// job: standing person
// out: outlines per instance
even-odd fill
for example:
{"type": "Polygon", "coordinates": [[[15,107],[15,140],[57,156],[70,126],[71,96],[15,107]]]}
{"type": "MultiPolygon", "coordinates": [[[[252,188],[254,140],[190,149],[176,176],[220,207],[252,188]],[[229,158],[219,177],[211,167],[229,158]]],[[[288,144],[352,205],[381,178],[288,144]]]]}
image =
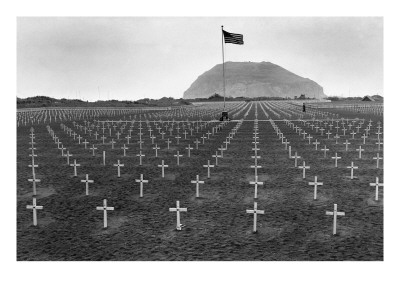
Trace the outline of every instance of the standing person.
{"type": "Polygon", "coordinates": [[[306,112],[306,107],[304,102],[303,105],[303,112],[306,112]]]}

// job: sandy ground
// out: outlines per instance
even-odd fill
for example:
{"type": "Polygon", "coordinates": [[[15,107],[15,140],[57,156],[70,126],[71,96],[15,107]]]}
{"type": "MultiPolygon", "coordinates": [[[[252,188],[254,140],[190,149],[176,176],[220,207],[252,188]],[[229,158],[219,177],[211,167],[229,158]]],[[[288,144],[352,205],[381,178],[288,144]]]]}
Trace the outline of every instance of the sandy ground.
{"type": "MultiPolygon", "coordinates": [[[[275,122],[291,143],[292,149],[300,155],[299,166],[305,161],[312,168],[306,171],[306,179],[302,179],[302,170],[294,167],[294,159],[288,159],[288,153],[269,122],[259,122],[259,177],[264,184],[258,187],[258,208],[265,211],[265,215],[258,215],[257,234],[252,233],[253,216],[246,213],[246,209],[252,209],[254,201],[254,186],[249,184],[254,178],[252,142],[253,122],[244,122],[224,153],[224,158],[219,158],[219,165],[211,169],[211,178],[207,180],[207,169],[202,166],[208,162],[215,164],[215,159],[211,157],[237,123],[232,122],[191,151],[191,158],[187,157],[187,145],[195,146],[194,141],[212,129],[212,124],[180,140],[179,146],[174,139],[169,151],[165,140],[171,138],[168,131],[163,141],[156,130],[156,142],[160,148],[157,159],[145,123],[144,127],[143,166],[138,166],[138,130],[136,122],[132,132],[133,139],[124,158],[121,148],[125,142],[126,128],[112,151],[110,144],[97,141],[96,157],[61,129],[58,123],[50,124],[62,142],[79,164],[77,178],[72,177],[74,168],[69,166],[43,124],[34,126],[36,137],[36,175],[41,181],[38,185],[37,204],[44,206],[43,210],[38,210],[38,227],[32,226],[32,211],[25,208],[32,203],[32,189],[29,150],[29,126],[18,127],[17,135],[17,260],[280,260],[383,260],[383,189],[380,188],[379,201],[375,201],[375,189],[368,185],[378,177],[383,181],[383,160],[378,170],[372,157],[377,154],[376,136],[372,135],[363,146],[360,132],[353,141],[350,135],[339,139],[337,146],[334,139],[318,138],[320,150],[325,144],[329,150],[325,159],[322,151],[318,151],[284,122],[275,122]],[[325,215],[325,211],[332,211],[334,202],[347,215],[338,217],[337,236],[332,236],[332,216],[325,215]],[[108,213],[108,229],[103,229],[103,213],[95,209],[105,197],[115,210],[108,213]],[[168,211],[177,201],[189,211],[181,213],[182,231],[176,231],[176,214],[168,211]],[[313,199],[313,187],[308,185],[316,175],[323,186],[318,187],[317,201],[313,199]],[[195,185],[190,183],[198,174],[205,183],[200,185],[200,198],[195,198],[195,185]],[[139,198],[139,184],[134,181],[141,175],[150,182],[144,184],[144,198],[139,198]],[[80,182],[86,175],[95,182],[89,186],[90,195],[85,197],[85,184],[80,182]],[[161,178],[161,168],[157,167],[163,159],[169,167],[165,169],[165,178],[161,178]],[[359,168],[353,172],[357,179],[349,179],[351,161],[359,168]],[[117,178],[116,159],[125,165],[121,170],[121,178],[117,178]],[[336,151],[341,158],[336,169],[331,158],[336,151]],[[361,160],[355,150],[360,144],[365,150],[361,160]],[[177,150],[184,155],[177,166],[175,156],[177,150]],[[352,143],[346,153],[343,143],[346,138],[352,143]],[[102,165],[102,150],[106,150],[106,166],[102,165]]],[[[299,121],[291,121],[316,136],[311,129],[299,121]]],[[[74,129],[92,143],[96,142],[94,137],[74,129]]],[[[254,119],[255,107],[253,105],[245,119],[254,119]]],[[[367,115],[374,121],[371,132],[375,132],[378,116],[367,115]]],[[[258,113],[261,120],[263,115],[259,105],[258,113]]],[[[350,112],[345,112],[343,117],[351,117],[350,112]]],[[[72,122],[64,122],[68,126],[73,128],[72,122]]],[[[199,118],[194,116],[188,120],[199,118]]]]}

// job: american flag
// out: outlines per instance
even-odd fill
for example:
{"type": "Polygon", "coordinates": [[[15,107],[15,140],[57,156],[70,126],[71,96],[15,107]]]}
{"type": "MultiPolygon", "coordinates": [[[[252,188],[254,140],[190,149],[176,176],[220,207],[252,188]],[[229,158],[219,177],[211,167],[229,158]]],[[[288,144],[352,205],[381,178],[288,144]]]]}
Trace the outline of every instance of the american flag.
{"type": "Polygon", "coordinates": [[[243,35],[241,34],[230,33],[226,31],[222,30],[223,32],[225,44],[226,43],[240,44],[240,45],[244,44],[243,39],[243,35]]]}

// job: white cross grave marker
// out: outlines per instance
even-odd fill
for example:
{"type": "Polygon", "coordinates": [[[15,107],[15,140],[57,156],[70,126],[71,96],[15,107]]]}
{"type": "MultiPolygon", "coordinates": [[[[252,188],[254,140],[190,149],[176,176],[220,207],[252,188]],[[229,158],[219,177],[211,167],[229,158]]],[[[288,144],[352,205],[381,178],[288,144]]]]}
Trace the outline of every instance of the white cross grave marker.
{"type": "Polygon", "coordinates": [[[126,150],[130,149],[127,147],[126,146],[124,143],[123,147],[120,148],[123,149],[124,153],[123,157],[124,156],[126,156],[126,150]]]}
{"type": "Polygon", "coordinates": [[[37,226],[37,214],[36,210],[39,209],[43,209],[43,206],[37,206],[36,203],[36,199],[34,196],[32,200],[33,201],[32,205],[27,205],[26,208],[28,209],[32,209],[33,211],[33,225],[36,226],[37,226]]]}
{"type": "Polygon", "coordinates": [[[95,156],[95,150],[97,150],[97,147],[96,149],[93,143],[91,150],[92,148],[92,156],[95,156]]]}
{"type": "Polygon", "coordinates": [[[124,165],[125,164],[120,164],[120,160],[117,160],[117,164],[112,165],[117,167],[118,177],[119,179],[120,175],[120,167],[123,167],[124,165]]]}
{"type": "Polygon", "coordinates": [[[335,140],[335,144],[338,144],[338,139],[341,137],[337,134],[334,136],[335,140]]]}
{"type": "Polygon", "coordinates": [[[155,147],[151,148],[155,150],[155,157],[158,157],[158,150],[161,148],[156,145],[158,144],[155,144],[155,147]]]}
{"type": "Polygon", "coordinates": [[[284,140],[286,141],[281,143],[285,144],[285,150],[287,150],[287,147],[290,142],[287,141],[287,139],[284,140]]]}
{"type": "Polygon", "coordinates": [[[337,160],[342,158],[340,157],[339,156],[338,158],[337,153],[335,153],[335,157],[332,157],[332,159],[335,159],[335,167],[337,167],[337,160]]]}
{"type": "Polygon", "coordinates": [[[86,178],[87,179],[83,180],[80,181],[86,183],[86,195],[89,195],[89,183],[93,183],[94,182],[93,180],[89,180],[88,178],[88,174],[86,174],[86,178]]]}
{"type": "Polygon", "coordinates": [[[75,167],[80,166],[82,166],[80,164],[76,164],[76,160],[74,158],[74,163],[69,165],[74,167],[74,177],[77,177],[77,168],[75,167]]]}
{"type": "Polygon", "coordinates": [[[294,156],[290,157],[295,159],[295,167],[297,167],[297,159],[300,158],[301,158],[301,156],[297,156],[297,151],[296,151],[294,156]]]}
{"type": "Polygon", "coordinates": [[[378,145],[378,151],[380,151],[380,147],[381,149],[380,145],[383,145],[383,141],[382,143],[378,138],[378,142],[374,143],[378,145]]]}
{"type": "Polygon", "coordinates": [[[373,157],[374,160],[377,160],[377,163],[376,168],[379,168],[379,160],[380,160],[384,159],[378,155],[380,154],[378,152],[376,157],[373,157]]]}
{"type": "Polygon", "coordinates": [[[139,156],[139,165],[142,165],[142,157],[146,156],[143,154],[142,154],[141,150],[140,153],[135,156],[139,156]]]}
{"type": "Polygon", "coordinates": [[[168,165],[164,165],[164,161],[163,159],[161,165],[159,165],[157,166],[162,168],[162,178],[164,178],[164,168],[167,167],[168,167],[168,165]]]}
{"type": "Polygon", "coordinates": [[[358,167],[356,166],[354,166],[353,162],[351,162],[351,166],[348,166],[346,167],[351,169],[351,175],[350,179],[356,178],[353,176],[353,169],[358,169],[358,167]]]}
{"type": "Polygon", "coordinates": [[[358,149],[356,151],[360,152],[359,153],[359,159],[363,158],[362,157],[362,151],[364,151],[364,149],[362,149],[361,144],[358,149]]]}
{"type": "Polygon", "coordinates": [[[379,186],[383,186],[383,183],[379,183],[379,179],[380,178],[376,177],[376,182],[374,183],[370,183],[370,186],[375,186],[376,188],[375,201],[378,201],[378,190],[379,186]]]}
{"type": "Polygon", "coordinates": [[[32,164],[31,164],[27,166],[32,168],[32,174],[34,178],[35,176],[35,168],[39,166],[37,164],[36,166],[34,162],[32,159],[32,164]]]}
{"type": "Polygon", "coordinates": [[[305,179],[305,173],[306,169],[310,169],[310,166],[306,166],[305,160],[304,162],[303,160],[303,165],[298,167],[298,168],[303,169],[303,179],[305,179]]]}
{"type": "MultiPolygon", "coordinates": [[[[61,152],[61,156],[66,156],[64,154],[64,150],[68,149],[66,148],[65,147],[64,149],[63,144],[60,149],[61,149],[62,153],[61,152]]],[[[34,156],[36,156],[35,154],[34,156]]]]}
{"type": "Polygon", "coordinates": [[[28,181],[33,183],[33,196],[36,196],[36,182],[40,182],[40,179],[36,179],[34,175],[33,178],[34,179],[28,179],[28,181]]]}
{"type": "Polygon", "coordinates": [[[166,142],[167,144],[167,149],[169,149],[169,146],[171,142],[169,139],[169,137],[166,142]]]}
{"type": "Polygon", "coordinates": [[[107,207],[107,201],[105,198],[103,201],[103,206],[101,207],[96,207],[97,210],[103,210],[104,214],[103,212],[104,228],[107,228],[107,211],[110,210],[114,210],[114,207],[107,207]]]}
{"type": "Polygon", "coordinates": [[[264,210],[257,210],[257,202],[254,202],[254,209],[252,210],[246,210],[246,213],[252,213],[254,217],[253,218],[253,232],[256,233],[257,231],[257,214],[264,214],[264,210]]]}
{"type": "Polygon", "coordinates": [[[316,138],[316,141],[312,143],[315,145],[315,150],[318,150],[318,144],[320,144],[316,138]]]}
{"type": "Polygon", "coordinates": [[[199,196],[199,184],[203,184],[205,182],[203,181],[199,181],[199,175],[196,175],[196,180],[192,180],[191,183],[195,183],[196,185],[196,198],[200,197],[199,196]]]}
{"type": "Polygon", "coordinates": [[[68,150],[66,155],[65,155],[67,158],[67,165],[70,165],[69,158],[70,157],[74,155],[70,154],[69,155],[69,150],[68,150]]]}
{"type": "Polygon", "coordinates": [[[254,199],[257,199],[257,189],[258,185],[263,185],[263,182],[258,182],[258,176],[255,176],[255,181],[250,181],[249,183],[253,185],[255,185],[254,199]]]}
{"type": "Polygon", "coordinates": [[[179,152],[179,151],[176,152],[178,153],[173,156],[176,157],[177,157],[177,165],[179,165],[179,157],[182,157],[184,155],[180,155],[179,152]]]}
{"type": "Polygon", "coordinates": [[[324,151],[324,158],[326,158],[326,152],[330,150],[326,148],[326,145],[323,146],[325,147],[320,150],[323,151],[324,151]]]}
{"type": "Polygon", "coordinates": [[[250,168],[254,168],[255,170],[255,176],[258,176],[257,170],[259,169],[257,168],[262,168],[262,166],[257,165],[257,158],[255,161],[255,165],[251,165],[250,168]]]}
{"type": "Polygon", "coordinates": [[[347,139],[345,143],[342,143],[346,145],[346,149],[345,147],[346,151],[348,151],[348,145],[352,143],[347,142],[349,141],[347,139]]]}
{"type": "Polygon", "coordinates": [[[192,146],[191,148],[190,145],[189,143],[188,147],[186,147],[184,148],[188,150],[188,157],[190,157],[190,150],[192,149],[193,150],[192,146]]]}
{"type": "Polygon", "coordinates": [[[363,143],[365,146],[365,140],[368,136],[364,134],[362,134],[364,135],[360,137],[363,138],[363,143]]]}
{"type": "Polygon", "coordinates": [[[180,208],[179,201],[176,201],[176,208],[169,208],[169,211],[172,212],[176,212],[177,214],[177,225],[176,229],[179,230],[183,229],[182,228],[182,224],[180,222],[180,212],[187,212],[187,208],[180,208]]]}
{"type": "Polygon", "coordinates": [[[207,167],[208,171],[207,169],[207,178],[210,178],[210,168],[213,167],[214,167],[214,165],[210,165],[210,161],[209,159],[207,165],[203,165],[203,167],[207,167]]]}
{"type": "Polygon", "coordinates": [[[333,215],[333,235],[336,235],[336,228],[337,220],[337,216],[343,216],[346,214],[343,212],[338,212],[337,209],[337,204],[334,204],[334,208],[333,212],[326,211],[326,215],[333,215]]]}
{"type": "Polygon", "coordinates": [[[317,186],[319,185],[323,185],[323,183],[321,182],[317,182],[317,176],[315,176],[315,181],[313,182],[309,182],[309,185],[314,185],[314,200],[318,199],[317,198],[317,186]]]}
{"type": "Polygon", "coordinates": [[[148,180],[143,180],[143,174],[141,174],[140,177],[140,179],[135,179],[135,181],[140,183],[140,197],[143,197],[143,183],[148,183],[148,180]]]}

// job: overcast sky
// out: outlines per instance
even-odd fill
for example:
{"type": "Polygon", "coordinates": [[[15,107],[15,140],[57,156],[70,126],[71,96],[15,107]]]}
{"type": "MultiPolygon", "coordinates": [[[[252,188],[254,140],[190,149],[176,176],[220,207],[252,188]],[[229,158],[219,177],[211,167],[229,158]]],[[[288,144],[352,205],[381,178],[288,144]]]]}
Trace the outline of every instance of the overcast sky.
{"type": "Polygon", "coordinates": [[[326,95],[360,96],[379,93],[383,95],[383,18],[368,17],[342,18],[326,17],[322,18],[306,17],[263,17],[217,18],[211,17],[173,18],[159,17],[99,18],[95,17],[21,18],[17,18],[17,97],[43,95],[59,98],[79,98],[91,101],[99,99],[127,99],[134,100],[145,97],[157,99],[164,96],[179,98],[197,77],[217,64],[222,63],[221,24],[226,31],[244,34],[244,46],[227,44],[225,48],[225,61],[272,62],[300,76],[312,79],[322,86],[326,95]]]}

